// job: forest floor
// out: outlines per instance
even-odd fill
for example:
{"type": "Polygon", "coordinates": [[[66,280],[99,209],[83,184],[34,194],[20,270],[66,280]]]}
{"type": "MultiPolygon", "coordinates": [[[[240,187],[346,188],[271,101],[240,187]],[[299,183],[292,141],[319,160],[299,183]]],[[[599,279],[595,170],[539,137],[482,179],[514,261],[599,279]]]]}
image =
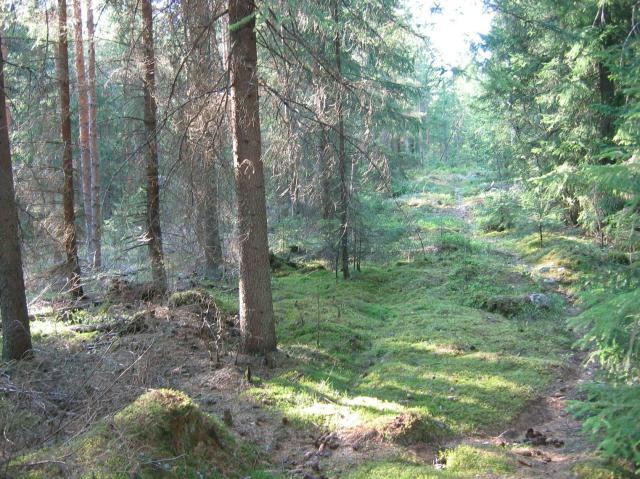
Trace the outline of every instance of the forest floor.
{"type": "Polygon", "coordinates": [[[0,367],[0,417],[5,420],[0,458],[0,477],[79,477],[98,467],[103,473],[95,477],[162,477],[206,477],[192,472],[203,464],[188,460],[189,451],[150,459],[145,445],[124,449],[109,441],[122,441],[115,423],[108,422],[97,447],[95,428],[150,389],[168,388],[185,392],[202,410],[224,420],[218,425],[236,439],[235,469],[217,468],[221,477],[390,478],[618,478],[598,461],[592,444],[580,433],[580,425],[566,410],[567,402],[580,397],[579,385],[594,373],[583,365],[584,356],[572,348],[576,338],[564,319],[579,312],[572,304],[572,282],[580,271],[572,268],[570,248],[582,240],[556,231],[543,249],[536,246],[536,235],[483,234],[477,227],[476,212],[488,187],[480,176],[447,172],[415,178],[405,193],[392,201],[422,237],[395,239],[402,258],[382,264],[367,263],[346,282],[312,262],[300,267],[283,266],[274,273],[274,305],[278,322],[279,351],[266,365],[262,359],[236,354],[236,290],[229,285],[197,284],[200,293],[177,294],[167,301],[142,301],[131,286],[123,282],[98,305],[61,314],[59,305],[45,304],[32,325],[36,349],[35,360],[0,367]],[[201,297],[202,292],[216,302],[224,328],[210,331],[211,303],[201,297]],[[117,450],[117,460],[105,457],[117,450]]]}

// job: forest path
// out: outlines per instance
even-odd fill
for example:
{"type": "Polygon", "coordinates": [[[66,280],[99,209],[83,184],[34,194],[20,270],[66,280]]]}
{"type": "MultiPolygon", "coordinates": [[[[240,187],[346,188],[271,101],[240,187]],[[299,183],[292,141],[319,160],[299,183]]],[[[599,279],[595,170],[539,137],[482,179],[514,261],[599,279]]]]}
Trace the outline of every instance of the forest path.
{"type": "MultiPolygon", "coordinates": [[[[524,319],[492,314],[481,306],[482,299],[497,295],[541,293],[546,295],[563,294],[536,274],[537,269],[501,240],[480,232],[481,203],[486,187],[478,175],[441,173],[429,175],[397,200],[415,227],[421,228],[429,247],[426,255],[380,265],[368,265],[349,282],[326,282],[319,276],[308,277],[306,287],[296,275],[283,277],[275,284],[275,303],[278,311],[289,311],[287,304],[296,308],[287,337],[282,338],[282,348],[297,357],[303,341],[305,361],[314,360],[313,366],[297,364],[294,376],[279,373],[259,391],[260,399],[276,405],[283,415],[318,425],[312,445],[307,434],[288,437],[274,457],[294,477],[430,479],[435,478],[479,478],[575,477],[573,466],[590,458],[592,448],[580,433],[580,424],[565,411],[566,401],[578,397],[577,386],[589,376],[581,366],[582,357],[571,350],[573,339],[564,325],[564,318],[574,312],[571,306],[537,318],[524,319]],[[452,441],[413,440],[407,445],[394,443],[392,426],[405,427],[409,412],[430,417],[452,429],[452,441]],[[315,318],[317,291],[328,291],[323,307],[322,339],[299,330],[306,315],[315,318]],[[552,444],[534,446],[523,441],[528,428],[540,433],[552,444]],[[329,431],[337,449],[321,448],[329,431]]],[[[414,253],[416,244],[405,246],[414,253]]]]}
{"type": "MultiPolygon", "coordinates": [[[[23,363],[11,378],[16,390],[37,390],[76,399],[70,408],[51,399],[43,409],[38,401],[26,402],[30,414],[43,420],[34,421],[34,437],[45,437],[51,421],[66,421],[60,439],[79,436],[95,425],[94,419],[114,414],[150,388],[167,387],[186,392],[204,411],[223,418],[236,436],[258,446],[275,475],[250,477],[370,479],[444,479],[570,477],[573,465],[590,457],[589,446],[579,432],[579,424],[565,412],[566,401],[577,397],[577,386],[589,375],[580,367],[581,357],[570,351],[573,341],[562,321],[571,309],[534,320],[509,317],[489,311],[481,304],[494,295],[552,292],[537,271],[499,239],[479,233],[480,203],[485,187],[478,176],[439,172],[414,181],[398,201],[406,214],[399,223],[395,198],[388,201],[371,223],[371,234],[386,239],[382,247],[404,252],[384,262],[366,261],[348,282],[336,278],[334,272],[310,264],[276,271],[273,280],[274,307],[278,321],[279,351],[268,366],[259,358],[235,354],[233,328],[218,363],[213,363],[197,305],[170,306],[166,303],[133,303],[125,298],[109,306],[106,317],[127,319],[137,311],[144,311],[145,328],[122,335],[112,332],[82,335],[60,320],[33,322],[39,350],[37,361],[23,363]],[[530,428],[566,443],[562,448],[516,444],[530,428]],[[411,233],[419,227],[429,248],[425,251],[411,233]]],[[[235,289],[212,286],[207,289],[232,321],[237,310],[235,289]]]]}
{"type": "MultiPolygon", "coordinates": [[[[566,479],[578,477],[574,470],[575,465],[593,459],[593,443],[589,442],[582,431],[582,424],[567,409],[568,401],[581,399],[580,388],[581,384],[592,379],[594,368],[584,366],[585,354],[572,350],[570,360],[566,365],[561,376],[556,379],[551,386],[534,398],[513,422],[504,425],[501,433],[497,435],[482,435],[455,441],[452,445],[466,444],[477,446],[493,444],[506,448],[517,466],[516,474],[508,474],[503,477],[526,478],[553,478],[566,479]],[[532,431],[537,438],[527,438],[527,431],[532,431]]],[[[473,207],[461,192],[461,186],[455,186],[454,191],[456,216],[466,222],[472,235],[478,228],[474,221],[473,207]]],[[[516,266],[525,268],[534,278],[539,272],[540,268],[530,264],[518,255],[502,246],[499,239],[483,237],[482,241],[488,244],[516,266]]],[[[564,291],[555,278],[551,278],[551,290],[564,298],[565,304],[560,320],[564,320],[579,313],[568,294],[564,291]]]]}

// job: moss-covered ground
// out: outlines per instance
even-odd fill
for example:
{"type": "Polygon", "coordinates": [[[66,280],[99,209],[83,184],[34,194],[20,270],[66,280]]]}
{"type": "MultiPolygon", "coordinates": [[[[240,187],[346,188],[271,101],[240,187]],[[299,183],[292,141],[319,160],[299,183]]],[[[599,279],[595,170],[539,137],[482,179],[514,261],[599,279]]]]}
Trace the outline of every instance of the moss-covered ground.
{"type": "MultiPolygon", "coordinates": [[[[533,229],[485,234],[475,226],[486,187],[480,174],[437,172],[412,178],[394,198],[362,205],[370,216],[370,256],[347,282],[314,263],[302,268],[285,267],[274,275],[273,288],[279,346],[288,358],[274,369],[255,376],[240,397],[273,413],[298,430],[335,431],[345,437],[365,437],[373,431],[381,442],[398,443],[391,449],[380,448],[365,461],[322,461],[326,477],[359,478],[433,478],[528,477],[507,448],[462,439],[495,436],[510,426],[531,402],[544,395],[552,383],[565,375],[574,355],[575,336],[566,323],[567,294],[577,299],[589,281],[593,284],[608,274],[597,262],[602,253],[572,232],[557,230],[547,232],[541,248],[533,229]],[[487,311],[487,300],[499,295],[521,298],[533,293],[542,294],[548,299],[544,307],[528,304],[511,316],[487,311]],[[396,435],[398,418],[417,418],[419,426],[396,435]],[[428,459],[412,452],[416,443],[427,443],[435,452],[428,459]]],[[[196,416],[197,428],[187,435],[188,443],[181,443],[166,410],[145,396],[56,450],[57,455],[74,454],[81,471],[98,476],[164,477],[265,477],[262,452],[234,437],[233,431],[198,410],[189,398],[177,395],[173,410],[196,416]],[[229,470],[219,465],[230,461],[239,466],[229,470]],[[130,428],[141,421],[150,427],[130,428]]],[[[97,333],[73,333],[57,322],[39,321],[32,325],[36,344],[48,341],[49,336],[62,334],[71,346],[92,341],[97,333]]],[[[202,287],[211,294],[222,313],[233,314],[236,309],[235,290],[205,283],[202,287]]],[[[312,240],[290,233],[282,248],[293,240],[306,250],[313,250],[312,240]]],[[[285,466],[272,464],[269,469],[285,476],[291,471],[285,466]]],[[[582,464],[573,470],[580,477],[588,477],[589,466],[582,464]]],[[[17,461],[32,462],[41,456],[36,452],[17,461]]]]}
{"type": "MultiPolygon", "coordinates": [[[[403,239],[388,248],[407,248],[413,259],[388,261],[383,264],[367,264],[348,281],[339,280],[329,271],[281,275],[273,281],[280,348],[298,360],[296,368],[283,371],[249,392],[303,427],[308,424],[344,431],[383,431],[400,414],[416,413],[426,421],[434,421],[440,429],[436,443],[445,444],[447,438],[498,432],[517,417],[530,401],[538,396],[561,374],[570,357],[573,339],[563,320],[563,298],[547,291],[553,305],[546,310],[531,308],[512,318],[485,311],[482,306],[487,299],[498,294],[522,295],[541,291],[541,286],[519,259],[477,236],[467,209],[478,189],[472,180],[462,184],[469,189],[461,192],[453,186],[455,179],[434,175],[417,179],[409,192],[393,201],[421,231],[422,239],[432,246],[424,254],[418,247],[419,238],[403,239]]],[[[474,477],[483,472],[507,474],[514,466],[502,451],[465,445],[447,452],[446,473],[407,458],[383,459],[356,467],[345,477],[474,477]]]]}
{"type": "Polygon", "coordinates": [[[255,448],[234,438],[220,420],[201,411],[191,398],[180,392],[166,389],[157,389],[149,391],[111,417],[101,420],[88,431],[61,444],[22,457],[8,467],[9,478],[13,476],[36,479],[60,477],[127,478],[149,479],[159,477],[194,478],[268,478],[273,476],[258,470],[265,461],[263,455],[255,448]]]}

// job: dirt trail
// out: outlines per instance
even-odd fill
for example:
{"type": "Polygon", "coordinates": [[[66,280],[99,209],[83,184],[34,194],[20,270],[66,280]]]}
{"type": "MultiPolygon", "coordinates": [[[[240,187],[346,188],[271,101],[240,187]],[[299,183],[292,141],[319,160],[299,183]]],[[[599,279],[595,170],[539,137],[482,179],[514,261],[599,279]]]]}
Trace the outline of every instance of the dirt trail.
{"type": "MultiPolygon", "coordinates": [[[[366,431],[337,431],[330,438],[322,429],[311,426],[303,430],[292,425],[292,420],[271,408],[271,402],[246,394],[252,385],[246,373],[250,365],[253,375],[265,382],[283,370],[294,370],[300,360],[281,352],[275,357],[276,369],[264,365],[260,359],[227,354],[221,356],[219,365],[215,366],[202,334],[202,319],[192,304],[177,308],[145,303],[137,305],[126,304],[112,306],[110,314],[115,317],[134,307],[149,309],[144,330],[120,336],[115,333],[99,334],[96,339],[69,343],[63,334],[41,343],[37,360],[18,365],[11,379],[0,371],[0,389],[22,392],[22,401],[37,418],[32,436],[23,435],[21,443],[0,453],[0,462],[25,447],[37,446],[41,437],[51,437],[52,430],[62,438],[76,436],[90,427],[97,418],[104,417],[125,406],[149,388],[168,387],[183,390],[207,411],[224,417],[236,434],[261,446],[279,472],[296,477],[319,478],[326,474],[336,478],[366,461],[409,456],[427,467],[437,458],[438,446],[431,444],[418,444],[411,447],[396,446],[366,431]]],[[[446,446],[453,447],[462,443],[478,446],[501,444],[519,466],[511,478],[569,478],[574,464],[589,457],[593,448],[580,433],[580,424],[565,411],[567,401],[578,397],[578,386],[592,375],[592,371],[582,367],[582,356],[575,354],[567,364],[558,380],[535,397],[515,421],[484,435],[458,438],[446,446]],[[529,428],[537,431],[550,440],[563,441],[564,446],[544,445],[529,447],[519,443],[529,428]]],[[[464,220],[466,234],[473,235],[476,229],[472,205],[464,196],[460,188],[455,188],[455,204],[446,211],[464,220]]],[[[510,252],[500,251],[496,242],[492,242],[493,254],[500,254],[515,265],[525,265],[522,259],[510,252]]],[[[575,314],[575,308],[568,307],[565,315],[575,314]]]]}
{"type": "MultiPolygon", "coordinates": [[[[594,369],[584,367],[584,354],[574,352],[562,375],[545,391],[531,401],[512,424],[505,425],[504,429],[497,435],[485,435],[457,440],[456,444],[465,443],[475,445],[486,445],[491,444],[511,448],[510,454],[518,466],[516,474],[508,477],[523,478],[557,478],[561,479],[576,477],[572,470],[574,465],[591,457],[594,448],[581,431],[581,424],[567,410],[567,401],[580,399],[579,386],[592,378],[594,369]],[[526,439],[528,429],[540,434],[547,439],[526,439]]],[[[473,212],[461,194],[459,188],[455,188],[455,214],[466,222],[470,231],[474,231],[473,212]]],[[[564,296],[568,304],[563,315],[568,318],[579,312],[572,304],[569,297],[554,282],[553,291],[564,296]]],[[[533,273],[534,267],[510,252],[503,252],[515,263],[528,269],[533,273]]],[[[495,245],[495,241],[490,242],[495,245]]]]}
{"type": "Polygon", "coordinates": [[[593,370],[583,368],[580,356],[575,356],[561,377],[545,392],[532,400],[513,423],[506,425],[500,434],[471,437],[456,441],[456,445],[462,443],[477,446],[496,445],[504,447],[517,465],[516,473],[505,476],[511,478],[572,478],[576,477],[572,470],[575,465],[588,459],[593,456],[593,446],[581,432],[581,424],[566,410],[567,402],[579,398],[579,385],[591,377],[593,370]],[[527,433],[532,430],[538,438],[526,439],[527,433]]]}

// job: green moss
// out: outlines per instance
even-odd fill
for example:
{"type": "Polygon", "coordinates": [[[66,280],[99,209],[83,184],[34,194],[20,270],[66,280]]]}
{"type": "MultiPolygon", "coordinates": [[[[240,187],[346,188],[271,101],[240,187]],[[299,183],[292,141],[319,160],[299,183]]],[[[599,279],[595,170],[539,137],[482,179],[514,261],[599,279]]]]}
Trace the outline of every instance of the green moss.
{"type": "Polygon", "coordinates": [[[615,466],[592,460],[593,461],[587,461],[576,464],[572,469],[572,471],[577,479],[624,479],[636,477],[631,473],[615,466]]]}
{"type": "Polygon", "coordinates": [[[456,479],[462,477],[456,474],[451,474],[445,471],[438,471],[429,466],[411,463],[407,461],[397,460],[386,460],[382,461],[374,461],[362,464],[358,466],[346,475],[340,477],[347,479],[386,479],[390,478],[399,479],[456,479]]]}
{"type": "Polygon", "coordinates": [[[293,369],[278,374],[250,392],[300,424],[319,423],[331,428],[356,426],[377,427],[410,410],[445,423],[453,434],[486,431],[515,417],[531,397],[559,374],[572,340],[562,322],[557,321],[557,310],[537,321],[529,322],[510,321],[477,308],[459,305],[462,297],[472,295],[468,290],[460,290],[458,280],[449,280],[451,271],[458,267],[467,269],[478,291],[488,291],[497,284],[508,284],[516,274],[520,278],[518,290],[535,291],[536,283],[499,257],[485,257],[479,251],[466,253],[454,252],[440,255],[428,261],[406,262],[399,266],[375,267],[369,266],[352,281],[336,281],[331,272],[318,271],[303,275],[297,272],[274,280],[274,301],[280,346],[298,363],[293,369]]]}
{"type": "Polygon", "coordinates": [[[208,305],[215,305],[215,301],[205,290],[199,289],[193,289],[189,290],[172,293],[168,300],[169,307],[178,307],[196,304],[205,306],[208,305]]]}
{"type": "Polygon", "coordinates": [[[347,479],[386,479],[390,478],[401,479],[475,479],[481,477],[503,477],[514,472],[516,468],[513,459],[509,458],[505,452],[496,448],[462,445],[450,450],[446,451],[441,458],[445,465],[444,469],[437,469],[432,466],[423,464],[409,458],[401,457],[369,462],[359,465],[345,475],[338,476],[347,479]]]}
{"type": "Polygon", "coordinates": [[[449,471],[477,477],[476,475],[501,475],[514,472],[516,468],[515,461],[511,458],[501,449],[490,447],[475,447],[468,445],[462,445],[444,453],[448,472],[449,471]]]}
{"type": "Polygon", "coordinates": [[[213,299],[219,310],[222,314],[231,315],[237,315],[239,310],[237,289],[231,287],[226,289],[214,288],[208,288],[206,291],[213,299]]]}
{"type": "Polygon", "coordinates": [[[412,445],[418,443],[425,443],[436,444],[449,435],[448,429],[444,423],[435,420],[418,412],[410,411],[407,413],[398,415],[382,427],[383,438],[387,439],[402,445],[412,445]]]}
{"type": "Polygon", "coordinates": [[[239,444],[218,420],[202,412],[189,397],[178,391],[161,389],[149,391],[109,419],[99,422],[87,432],[69,442],[45,450],[39,451],[12,464],[12,469],[32,478],[69,477],[129,477],[148,478],[163,477],[170,478],[211,477],[238,478],[260,469],[264,464],[260,452],[244,444],[239,444]],[[65,457],[64,466],[54,460],[65,457]],[[25,465],[42,462],[42,466],[34,467],[25,465]]]}

